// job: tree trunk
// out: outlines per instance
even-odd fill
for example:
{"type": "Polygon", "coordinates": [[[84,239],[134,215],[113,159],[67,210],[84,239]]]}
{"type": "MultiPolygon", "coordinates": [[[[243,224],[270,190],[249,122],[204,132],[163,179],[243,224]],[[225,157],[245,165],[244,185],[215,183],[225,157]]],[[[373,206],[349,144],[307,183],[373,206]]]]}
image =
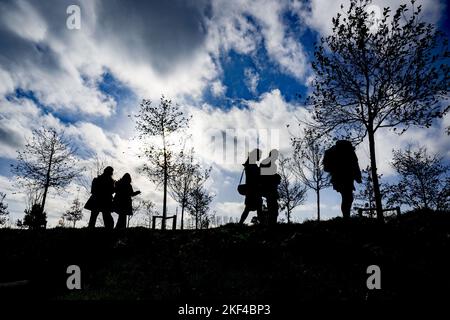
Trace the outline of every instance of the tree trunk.
{"type": "Polygon", "coordinates": [[[48,167],[46,177],[46,181],[44,187],[44,191],[42,200],[41,205],[41,213],[45,212],[44,211],[45,204],[50,182],[51,168],[53,159],[54,151],[54,146],[52,146],[52,149],[50,155],[48,167]]]}
{"type": "Polygon", "coordinates": [[[167,154],[165,137],[163,134],[163,145],[164,151],[163,149],[164,155],[164,165],[163,172],[164,170],[163,185],[163,207],[162,220],[161,229],[164,230],[166,229],[167,206],[167,180],[168,176],[167,171],[168,170],[167,165],[167,154]]]}
{"type": "Polygon", "coordinates": [[[288,224],[292,223],[291,222],[290,219],[290,215],[291,213],[289,207],[287,209],[287,214],[288,224]]]}
{"type": "Polygon", "coordinates": [[[181,209],[181,222],[180,229],[183,230],[184,228],[184,212],[185,206],[183,202],[181,209]]]}
{"type": "Polygon", "coordinates": [[[377,218],[380,222],[384,221],[381,195],[379,182],[377,172],[376,160],[375,147],[375,140],[373,128],[373,125],[370,125],[368,131],[369,144],[370,158],[371,172],[374,192],[375,202],[376,206],[377,218]]]}
{"type": "Polygon", "coordinates": [[[165,167],[164,170],[164,178],[163,197],[163,211],[162,226],[162,230],[165,230],[166,228],[167,207],[167,167],[165,167]]]}
{"type": "Polygon", "coordinates": [[[320,221],[320,189],[318,185],[316,191],[317,208],[317,220],[320,221]]]}
{"type": "Polygon", "coordinates": [[[199,214],[197,210],[195,217],[195,228],[197,231],[198,227],[198,223],[199,217],[198,216],[199,214]]]}
{"type": "Polygon", "coordinates": [[[426,210],[430,209],[429,208],[427,197],[423,181],[419,178],[421,190],[423,203],[425,211],[426,210]]]}
{"type": "Polygon", "coordinates": [[[49,186],[49,182],[46,182],[46,183],[44,187],[44,191],[40,209],[43,214],[44,210],[44,209],[46,201],[47,194],[49,186]]]}

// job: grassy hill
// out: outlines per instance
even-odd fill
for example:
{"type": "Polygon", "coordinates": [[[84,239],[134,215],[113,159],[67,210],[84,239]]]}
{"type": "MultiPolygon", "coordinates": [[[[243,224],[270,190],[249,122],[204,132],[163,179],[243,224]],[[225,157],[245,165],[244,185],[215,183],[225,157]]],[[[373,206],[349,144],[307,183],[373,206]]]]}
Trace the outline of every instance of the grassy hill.
{"type": "Polygon", "coordinates": [[[292,299],[296,301],[332,300],[347,301],[400,300],[412,298],[443,299],[450,297],[450,213],[411,213],[382,225],[370,220],[356,219],[346,223],[339,218],[328,221],[288,225],[283,224],[271,229],[256,226],[246,227],[231,224],[215,229],[194,231],[190,230],[165,231],[136,228],[120,231],[76,229],[54,229],[38,231],[0,229],[0,283],[28,280],[26,284],[0,288],[0,293],[8,298],[77,299],[139,299],[191,301],[271,301],[275,299],[292,299]],[[81,267],[82,290],[69,291],[66,287],[66,267],[74,264],[81,267]],[[381,267],[381,290],[368,290],[366,286],[367,267],[374,264],[381,267]]]}

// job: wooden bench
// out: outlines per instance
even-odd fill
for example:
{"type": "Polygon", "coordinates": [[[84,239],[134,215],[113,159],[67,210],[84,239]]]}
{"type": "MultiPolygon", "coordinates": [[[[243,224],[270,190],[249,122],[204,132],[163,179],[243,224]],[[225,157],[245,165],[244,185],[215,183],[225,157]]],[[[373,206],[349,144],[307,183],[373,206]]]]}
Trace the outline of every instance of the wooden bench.
{"type": "MultiPolygon", "coordinates": [[[[172,215],[174,216],[165,217],[166,221],[172,219],[172,230],[175,230],[176,228],[176,215],[172,215]]],[[[156,220],[159,219],[163,220],[165,218],[162,216],[153,216],[152,219],[152,229],[155,229],[156,227],[156,220]]]]}

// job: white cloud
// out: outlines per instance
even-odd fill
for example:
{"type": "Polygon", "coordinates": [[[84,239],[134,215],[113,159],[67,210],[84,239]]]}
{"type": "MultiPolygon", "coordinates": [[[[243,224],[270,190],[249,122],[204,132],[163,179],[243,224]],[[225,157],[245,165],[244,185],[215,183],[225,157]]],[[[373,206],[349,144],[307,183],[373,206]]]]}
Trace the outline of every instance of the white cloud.
{"type": "Polygon", "coordinates": [[[38,12],[34,8],[31,4],[23,0],[17,0],[14,4],[8,3],[1,3],[0,5],[1,19],[7,28],[21,37],[25,39],[37,42],[45,39],[47,31],[47,24],[38,12]]]}
{"type": "MultiPolygon", "coordinates": [[[[322,0],[312,0],[308,3],[298,2],[293,2],[292,8],[306,24],[324,35],[330,34],[332,27],[332,18],[334,18],[338,12],[345,15],[349,1],[345,0],[336,1],[322,0]],[[343,4],[345,8],[341,9],[341,4],[343,4]]],[[[417,0],[415,6],[422,5],[422,14],[426,21],[433,23],[437,22],[442,15],[444,4],[442,0],[417,0]]],[[[373,0],[372,5],[380,8],[382,13],[384,7],[391,7],[391,18],[394,14],[396,9],[402,4],[409,3],[408,1],[396,0],[373,0]]]]}
{"type": "Polygon", "coordinates": [[[193,144],[195,148],[207,162],[212,163],[226,170],[237,171],[245,160],[246,156],[245,152],[246,148],[244,142],[248,140],[247,150],[257,147],[257,135],[260,139],[259,146],[266,153],[273,148],[277,148],[282,152],[289,151],[291,143],[291,135],[285,125],[289,124],[293,127],[297,125],[296,117],[304,117],[306,112],[301,106],[287,103],[283,98],[278,89],[262,94],[257,101],[247,101],[248,108],[233,107],[228,110],[222,110],[206,105],[200,108],[191,108],[192,117],[191,130],[193,138],[193,144]],[[235,152],[234,143],[235,135],[238,146],[235,152]],[[223,149],[224,140],[225,144],[223,149]]]}
{"type": "Polygon", "coordinates": [[[218,80],[217,80],[213,82],[211,86],[211,90],[214,96],[217,97],[223,96],[225,94],[227,87],[224,85],[218,80]]]}
{"type": "MultiPolygon", "coordinates": [[[[218,215],[239,216],[243,208],[242,199],[236,192],[236,185],[245,157],[245,146],[238,147],[235,154],[232,142],[235,134],[240,142],[247,137],[249,149],[257,146],[257,135],[261,140],[259,146],[266,152],[277,146],[281,152],[289,153],[291,149],[291,129],[297,126],[297,118],[307,118],[305,110],[299,104],[286,102],[279,90],[264,91],[254,100],[242,101],[240,106],[222,109],[207,104],[197,105],[206,88],[216,97],[224,96],[227,89],[221,80],[223,72],[220,62],[231,50],[253,57],[262,46],[267,52],[268,58],[282,71],[296,78],[300,83],[310,80],[309,67],[303,46],[290,31],[284,20],[287,10],[296,10],[301,21],[325,34],[329,28],[329,22],[339,5],[331,1],[312,0],[310,12],[299,6],[300,2],[278,1],[215,0],[209,4],[202,1],[144,2],[131,6],[126,3],[81,1],[82,15],[82,30],[72,31],[65,29],[65,10],[70,1],[36,2],[22,0],[15,3],[9,2],[1,3],[0,41],[0,158],[13,160],[33,128],[48,125],[63,129],[85,154],[95,152],[115,168],[115,177],[119,178],[124,172],[131,172],[134,186],[143,191],[141,198],[154,200],[160,209],[162,201],[161,191],[136,170],[146,161],[139,157],[139,142],[120,132],[132,131],[132,123],[117,119],[119,112],[117,102],[98,88],[104,73],[109,72],[139,98],[144,96],[157,101],[162,92],[180,102],[193,117],[191,125],[194,146],[203,163],[214,166],[209,188],[218,196],[212,206],[218,215]],[[19,88],[32,91],[39,102],[49,107],[54,114],[43,110],[30,99],[5,97],[19,88]],[[212,145],[211,138],[216,137],[216,142],[222,143],[222,132],[231,134],[224,153],[221,144],[212,145]],[[73,117],[71,123],[63,123],[56,115],[73,117]],[[273,133],[274,144],[270,145],[269,133],[273,133]]],[[[390,165],[391,149],[401,147],[411,140],[425,144],[433,151],[445,151],[449,155],[449,140],[438,133],[441,127],[436,127],[427,131],[412,128],[402,137],[393,139],[390,133],[383,131],[377,137],[377,153],[380,172],[386,175],[393,174],[390,165]]],[[[66,193],[50,192],[48,203],[50,225],[55,225],[76,194],[79,187],[75,182],[66,193]]],[[[24,197],[7,177],[0,175],[0,190],[6,192],[14,218],[22,218],[25,207],[24,197]]],[[[247,69],[244,76],[250,91],[258,95],[259,70],[247,69]]],[[[314,216],[314,197],[298,209],[298,216],[314,216]]],[[[425,13],[431,17],[439,17],[438,1],[434,0],[426,3],[425,13]]],[[[324,203],[324,216],[331,216],[339,211],[335,204],[336,199],[324,203]]],[[[369,161],[365,143],[357,151],[363,165],[369,161]]],[[[80,165],[90,166],[92,159],[80,158],[80,165]]],[[[169,211],[174,212],[177,204],[170,198],[169,211]]],[[[134,113],[137,106],[121,106],[134,113]]],[[[450,117],[445,117],[444,122],[448,126],[450,117]]]]}
{"type": "MultiPolygon", "coordinates": [[[[445,132],[445,124],[450,117],[448,113],[442,121],[437,121],[433,127],[428,128],[410,127],[404,134],[400,135],[388,129],[380,129],[376,134],[376,154],[378,171],[386,177],[394,175],[395,171],[391,164],[392,156],[392,150],[404,149],[409,144],[416,146],[425,146],[431,153],[438,153],[450,160],[450,140],[445,132]]],[[[369,157],[369,150],[367,138],[357,149],[357,153],[361,167],[364,168],[370,164],[369,157]]]]}
{"type": "Polygon", "coordinates": [[[12,78],[10,75],[10,74],[0,67],[0,96],[2,96],[5,94],[14,90],[14,83],[12,78]]]}
{"type": "Polygon", "coordinates": [[[302,44],[296,39],[286,32],[286,28],[283,22],[283,14],[290,8],[288,2],[264,1],[260,2],[254,2],[252,8],[251,12],[259,22],[262,27],[262,33],[264,36],[265,47],[270,57],[279,64],[282,70],[298,79],[304,80],[308,70],[308,62],[302,44]]]}
{"type": "Polygon", "coordinates": [[[247,68],[244,70],[245,82],[250,92],[256,95],[257,93],[257,89],[258,83],[260,79],[258,73],[249,68],[247,68]]]}
{"type": "Polygon", "coordinates": [[[213,2],[212,9],[213,13],[208,25],[208,47],[211,52],[217,55],[222,51],[226,52],[232,49],[239,53],[252,55],[260,45],[263,45],[268,55],[276,65],[278,65],[281,71],[293,76],[297,79],[303,81],[308,73],[308,62],[302,44],[289,33],[286,25],[283,20],[283,16],[290,8],[290,1],[277,1],[265,0],[255,1],[235,0],[231,1],[227,0],[213,2]]]}

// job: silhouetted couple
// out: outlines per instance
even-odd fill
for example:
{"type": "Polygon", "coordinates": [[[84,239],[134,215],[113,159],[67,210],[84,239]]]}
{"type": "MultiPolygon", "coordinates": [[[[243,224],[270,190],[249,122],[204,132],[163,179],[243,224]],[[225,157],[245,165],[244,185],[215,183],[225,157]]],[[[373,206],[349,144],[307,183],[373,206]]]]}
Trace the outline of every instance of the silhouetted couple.
{"type": "Polygon", "coordinates": [[[355,149],[349,141],[345,140],[339,140],[329,149],[324,153],[323,164],[324,170],[330,174],[333,187],[337,192],[341,193],[342,200],[341,205],[341,209],[344,219],[348,219],[350,216],[351,208],[353,201],[354,181],[360,183],[362,182],[360,170],[357,157],[355,153],[355,149]]]}
{"type": "Polygon", "coordinates": [[[139,191],[134,192],[131,183],[131,176],[127,172],[119,181],[115,182],[113,178],[113,168],[109,166],[104,169],[104,173],[94,178],[91,185],[91,195],[84,207],[86,209],[91,211],[91,214],[88,226],[90,228],[94,228],[96,223],[97,218],[100,212],[102,212],[103,219],[105,228],[109,229],[113,229],[114,225],[114,220],[110,212],[115,212],[119,215],[116,225],[116,229],[126,228],[127,215],[132,215],[132,197],[137,195],[141,192],[139,191]]]}
{"type": "Polygon", "coordinates": [[[273,225],[277,223],[278,213],[278,200],[279,196],[278,191],[278,186],[280,182],[280,177],[277,173],[275,161],[278,159],[278,151],[274,149],[270,152],[268,157],[260,162],[258,167],[258,161],[260,160],[261,152],[259,149],[255,149],[250,152],[246,161],[243,165],[246,179],[245,188],[245,207],[239,223],[243,224],[251,211],[256,211],[257,213],[258,222],[262,224],[273,225]],[[263,196],[266,200],[267,206],[267,210],[263,210],[263,196]]]}

